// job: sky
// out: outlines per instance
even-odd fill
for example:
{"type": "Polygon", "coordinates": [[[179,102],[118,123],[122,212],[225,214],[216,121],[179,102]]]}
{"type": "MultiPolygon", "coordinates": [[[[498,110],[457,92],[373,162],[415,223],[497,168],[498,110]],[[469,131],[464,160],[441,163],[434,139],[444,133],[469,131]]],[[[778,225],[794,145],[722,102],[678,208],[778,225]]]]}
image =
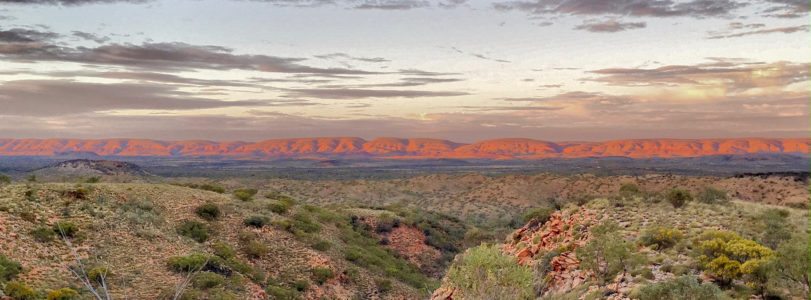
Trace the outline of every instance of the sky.
{"type": "Polygon", "coordinates": [[[808,137],[811,51],[808,0],[651,0],[492,0],[0,0],[0,138],[123,138],[233,140],[253,141],[278,138],[338,136],[375,137],[424,137],[466,142],[497,138],[520,137],[554,141],[590,141],[643,138],[808,137]]]}

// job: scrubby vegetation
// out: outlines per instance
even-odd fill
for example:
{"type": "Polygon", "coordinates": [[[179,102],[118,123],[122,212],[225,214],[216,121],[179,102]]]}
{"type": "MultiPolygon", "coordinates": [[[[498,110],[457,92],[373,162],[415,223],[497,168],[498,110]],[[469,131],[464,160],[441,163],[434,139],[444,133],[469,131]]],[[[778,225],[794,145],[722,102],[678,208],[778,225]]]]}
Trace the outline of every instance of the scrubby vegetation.
{"type": "Polygon", "coordinates": [[[592,237],[589,243],[577,249],[577,256],[580,260],[580,264],[581,268],[593,272],[601,285],[614,278],[617,274],[626,273],[639,262],[640,258],[633,250],[633,245],[624,239],[619,233],[619,226],[614,222],[606,222],[592,228],[592,237]]]}
{"type": "Polygon", "coordinates": [[[530,268],[516,264],[516,258],[504,255],[498,247],[493,245],[483,245],[469,250],[452,265],[447,274],[447,279],[452,287],[459,289],[462,297],[469,297],[479,299],[500,299],[506,297],[513,299],[534,299],[533,282],[533,274],[530,268]]]}
{"type": "Polygon", "coordinates": [[[195,210],[195,213],[204,220],[211,221],[215,220],[220,217],[221,213],[220,208],[216,204],[212,203],[207,203],[197,207],[195,210]]]}
{"type": "Polygon", "coordinates": [[[685,205],[689,201],[693,201],[693,196],[689,191],[681,189],[673,189],[668,191],[665,197],[668,202],[675,208],[680,208],[685,205]]]}
{"type": "Polygon", "coordinates": [[[671,300],[694,299],[719,300],[729,298],[716,285],[709,283],[699,283],[696,277],[690,276],[681,276],[668,281],[643,286],[634,295],[633,293],[631,298],[643,300],[671,300]]]}
{"type": "Polygon", "coordinates": [[[238,189],[233,191],[233,195],[238,199],[242,201],[249,201],[253,199],[253,197],[259,192],[255,189],[238,189]]]}
{"type": "Polygon", "coordinates": [[[22,271],[22,265],[18,262],[12,260],[4,255],[0,254],[0,284],[13,279],[22,271]]]}
{"type": "Polygon", "coordinates": [[[655,249],[660,250],[671,247],[683,239],[684,235],[680,230],[661,226],[657,226],[644,230],[639,239],[641,244],[648,246],[654,246],[655,249]]]}
{"type": "Polygon", "coordinates": [[[177,228],[177,233],[183,236],[188,237],[196,241],[201,243],[206,241],[209,237],[209,229],[207,225],[203,223],[197,221],[191,220],[184,220],[177,228]]]}
{"type": "Polygon", "coordinates": [[[481,194],[453,200],[458,190],[476,190],[478,185],[442,186],[411,191],[412,183],[393,181],[379,184],[385,188],[408,190],[403,192],[380,191],[380,205],[362,205],[367,199],[382,188],[364,182],[338,202],[330,190],[313,183],[313,192],[304,193],[283,183],[265,188],[248,180],[221,181],[233,194],[223,195],[152,183],[116,184],[105,177],[104,182],[91,184],[23,182],[0,185],[0,226],[18,235],[13,242],[2,234],[0,240],[13,249],[0,255],[0,290],[9,296],[8,283],[14,292],[24,296],[30,286],[37,299],[74,299],[68,287],[85,299],[89,292],[66,269],[76,270],[81,263],[95,287],[102,273],[117,299],[127,290],[144,299],[173,298],[174,288],[188,279],[188,286],[178,299],[244,299],[261,290],[273,299],[336,298],[335,290],[350,298],[423,299],[438,286],[442,276],[457,278],[467,292],[494,296],[504,289],[519,298],[565,299],[569,296],[593,299],[614,295],[643,299],[675,299],[672,290],[695,297],[794,299],[809,294],[807,238],[801,234],[808,224],[806,211],[741,202],[735,192],[726,192],[709,184],[680,187],[681,196],[673,197],[672,186],[645,185],[636,178],[600,188],[610,194],[566,194],[533,196],[533,202],[519,203],[514,194],[481,194]],[[538,228],[558,213],[569,213],[581,209],[593,212],[596,220],[588,225],[564,222],[559,230],[575,233],[565,239],[556,237],[527,239],[527,244],[553,243],[522,264],[515,256],[505,254],[499,245],[478,246],[482,243],[501,241],[511,231],[532,222],[538,228]],[[583,278],[584,284],[565,291],[555,284],[561,268],[596,275],[583,278]],[[718,249],[702,245],[716,238],[702,238],[710,229],[721,229],[740,237],[712,242],[718,249]],[[235,193],[234,185],[256,190],[244,201],[235,193]],[[426,193],[448,200],[441,209],[426,193]],[[19,276],[34,269],[48,276],[19,276]],[[74,260],[69,247],[76,250],[82,259],[74,260]],[[739,248],[747,253],[747,257],[729,252],[739,248]],[[671,198],[684,199],[675,210],[671,198]],[[19,253],[40,253],[29,258],[19,253]],[[721,253],[730,261],[720,261],[721,253]],[[573,267],[569,259],[579,260],[573,267]]]}

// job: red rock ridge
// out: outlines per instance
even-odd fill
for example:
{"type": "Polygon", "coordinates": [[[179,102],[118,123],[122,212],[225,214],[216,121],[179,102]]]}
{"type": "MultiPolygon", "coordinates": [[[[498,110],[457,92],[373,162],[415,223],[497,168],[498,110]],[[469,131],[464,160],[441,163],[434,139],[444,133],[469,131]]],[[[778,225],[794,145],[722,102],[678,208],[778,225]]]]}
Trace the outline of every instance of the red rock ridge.
{"type": "Polygon", "coordinates": [[[368,141],[357,137],[325,137],[317,138],[275,139],[256,142],[219,142],[198,140],[176,141],[163,141],[143,139],[100,139],[92,140],[70,139],[0,139],[0,156],[52,156],[75,153],[93,154],[103,156],[201,157],[206,156],[217,156],[233,158],[270,158],[345,157],[398,158],[444,158],[519,159],[600,157],[619,156],[638,158],[655,157],[692,157],[712,155],[729,155],[763,153],[796,153],[809,154],[811,139],[800,138],[790,139],[764,138],[708,139],[650,139],[618,140],[599,142],[553,142],[520,138],[488,140],[467,144],[437,139],[427,139],[379,138],[368,141]]]}

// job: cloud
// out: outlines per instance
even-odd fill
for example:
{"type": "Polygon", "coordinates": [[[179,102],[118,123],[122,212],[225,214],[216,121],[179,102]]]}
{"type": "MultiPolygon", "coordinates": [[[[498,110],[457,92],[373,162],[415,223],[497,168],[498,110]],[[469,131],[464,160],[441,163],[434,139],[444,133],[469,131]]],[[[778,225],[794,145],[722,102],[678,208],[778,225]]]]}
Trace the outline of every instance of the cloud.
{"type": "Polygon", "coordinates": [[[455,47],[451,47],[452,50],[457,53],[462,54],[468,55],[485,60],[486,60],[503,63],[511,63],[511,61],[507,60],[494,58],[478,53],[468,53],[461,50],[455,47]]]}
{"type": "Polygon", "coordinates": [[[563,109],[563,107],[541,106],[462,106],[458,108],[476,111],[554,111],[563,109]]]}
{"type": "Polygon", "coordinates": [[[565,15],[602,15],[648,17],[673,17],[684,16],[696,18],[727,15],[736,9],[745,6],[745,3],[731,0],[699,0],[685,1],[657,0],[653,1],[645,0],[616,0],[612,1],[598,0],[536,0],[532,1],[508,1],[495,3],[494,7],[499,10],[513,10],[522,11],[536,15],[552,14],[565,15]]]}
{"type": "Polygon", "coordinates": [[[234,54],[232,49],[220,46],[194,45],[178,42],[170,43],[116,44],[104,45],[97,47],[63,47],[49,41],[53,34],[21,29],[14,29],[0,32],[0,58],[12,61],[58,61],[100,65],[113,65],[154,70],[178,71],[199,69],[226,70],[237,69],[281,73],[301,73],[343,75],[355,75],[380,74],[375,72],[342,68],[318,68],[302,65],[303,58],[278,57],[266,55],[234,54]]]}
{"type": "Polygon", "coordinates": [[[806,16],[809,12],[811,10],[809,2],[805,0],[765,0],[769,3],[774,5],[765,10],[765,15],[768,16],[782,18],[797,18],[806,16]]]}
{"type": "Polygon", "coordinates": [[[402,69],[398,71],[398,73],[403,75],[418,76],[447,76],[460,75],[459,73],[445,72],[437,72],[427,71],[415,69],[402,69]]]}
{"type": "Polygon", "coordinates": [[[300,97],[326,99],[351,99],[374,98],[412,98],[435,97],[448,97],[470,95],[465,92],[443,91],[400,90],[385,90],[363,89],[339,88],[332,89],[330,88],[319,88],[317,89],[286,89],[285,91],[289,92],[288,97],[300,97]]]}
{"type": "Polygon", "coordinates": [[[358,9],[366,9],[389,10],[406,10],[416,8],[428,7],[431,4],[427,1],[409,0],[367,0],[362,3],[354,6],[353,8],[358,9]]]}
{"type": "Polygon", "coordinates": [[[600,100],[626,98],[622,96],[586,92],[568,93],[552,96],[539,107],[561,107],[561,109],[521,109],[522,106],[462,107],[465,111],[446,113],[429,113],[414,118],[380,115],[372,115],[361,118],[332,118],[287,114],[265,108],[250,109],[247,115],[232,116],[221,114],[195,115],[109,115],[101,113],[90,113],[73,115],[23,116],[4,116],[0,126],[0,132],[9,137],[79,137],[83,138],[124,137],[167,139],[259,140],[271,138],[314,136],[357,136],[370,138],[384,135],[389,136],[451,138],[461,142],[515,136],[552,140],[599,140],[629,138],[652,138],[749,137],[753,136],[798,137],[806,135],[809,124],[807,99],[808,91],[793,93],[773,94],[769,97],[753,96],[726,97],[705,102],[642,101],[646,99],[630,99],[633,103],[612,107],[600,100]]]}
{"type": "Polygon", "coordinates": [[[59,80],[22,80],[5,82],[0,87],[0,115],[56,116],[114,110],[148,109],[153,110],[187,110],[247,106],[264,106],[272,103],[268,101],[257,100],[235,101],[223,101],[199,97],[178,91],[171,87],[163,85],[139,84],[109,84],[89,83],[59,80]]]}
{"type": "Polygon", "coordinates": [[[736,33],[732,34],[722,34],[712,35],[707,38],[710,39],[720,39],[740,37],[755,35],[761,35],[775,33],[781,33],[788,34],[798,32],[808,32],[811,26],[807,25],[800,25],[798,26],[782,27],[741,32],[736,33]]]}
{"type": "Polygon", "coordinates": [[[584,20],[582,24],[573,28],[579,30],[584,30],[592,32],[605,33],[610,33],[634,29],[638,29],[647,27],[645,22],[624,22],[617,20],[613,19],[603,20],[596,20],[593,19],[589,20],[584,20]]]}
{"type": "Polygon", "coordinates": [[[314,57],[322,59],[341,59],[357,61],[375,63],[390,62],[390,60],[380,57],[366,58],[368,57],[357,57],[344,53],[329,53],[331,54],[315,55],[314,57]]]}
{"type": "Polygon", "coordinates": [[[73,36],[78,37],[82,39],[92,41],[101,44],[108,42],[110,39],[109,37],[99,36],[95,34],[86,32],[76,31],[72,31],[73,36]]]}
{"type": "Polygon", "coordinates": [[[766,25],[762,23],[752,23],[748,24],[740,22],[732,22],[728,25],[730,29],[742,29],[747,28],[751,29],[765,27],[766,25]]]}
{"type": "Polygon", "coordinates": [[[252,1],[268,3],[278,6],[297,7],[318,7],[326,5],[335,5],[351,9],[368,10],[407,10],[411,9],[432,7],[449,8],[454,8],[465,4],[468,0],[252,0],[252,1]]]}
{"type": "Polygon", "coordinates": [[[688,85],[711,88],[722,88],[724,92],[741,92],[756,88],[782,88],[788,85],[809,80],[809,70],[811,64],[807,63],[778,62],[772,63],[750,63],[716,59],[714,62],[691,65],[669,65],[651,69],[639,68],[613,68],[590,71],[590,73],[599,75],[600,77],[587,79],[612,85],[627,86],[675,86],[688,85]]]}
{"type": "Polygon", "coordinates": [[[74,6],[92,4],[98,4],[121,3],[144,3],[152,0],[0,0],[0,4],[4,3],[7,4],[32,5],[53,5],[74,6]]]}
{"type": "Polygon", "coordinates": [[[17,28],[7,30],[0,30],[0,43],[38,43],[52,40],[57,38],[61,35],[51,32],[46,32],[29,29],[17,28]]]}

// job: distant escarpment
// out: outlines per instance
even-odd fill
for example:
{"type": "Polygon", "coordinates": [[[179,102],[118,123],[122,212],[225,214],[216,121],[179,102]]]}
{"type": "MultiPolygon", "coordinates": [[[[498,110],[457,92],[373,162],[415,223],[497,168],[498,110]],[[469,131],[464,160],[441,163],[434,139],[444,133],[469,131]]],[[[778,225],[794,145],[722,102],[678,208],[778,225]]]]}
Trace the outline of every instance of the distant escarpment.
{"type": "Polygon", "coordinates": [[[786,139],[764,138],[708,139],[641,139],[594,142],[553,142],[520,138],[488,140],[467,144],[438,139],[408,138],[380,138],[369,140],[353,137],[326,137],[265,140],[256,142],[222,142],[195,140],[187,141],[163,141],[143,139],[103,139],[91,140],[69,139],[0,139],[0,156],[68,156],[72,155],[114,157],[201,157],[248,158],[253,159],[346,157],[371,158],[409,159],[433,158],[488,159],[532,159],[555,158],[611,157],[651,158],[692,157],[721,155],[768,154],[808,154],[811,139],[804,138],[786,139]]]}

